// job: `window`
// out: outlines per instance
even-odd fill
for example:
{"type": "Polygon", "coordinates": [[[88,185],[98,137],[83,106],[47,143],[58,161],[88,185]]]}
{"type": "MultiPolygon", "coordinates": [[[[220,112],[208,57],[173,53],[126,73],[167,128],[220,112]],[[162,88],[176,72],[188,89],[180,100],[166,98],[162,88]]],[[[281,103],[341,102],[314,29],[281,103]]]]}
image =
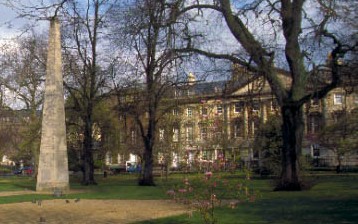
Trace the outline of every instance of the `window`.
{"type": "Polygon", "coordinates": [[[217,105],[217,114],[222,114],[223,110],[221,103],[220,105],[217,105]]]}
{"type": "Polygon", "coordinates": [[[277,100],[273,100],[272,102],[271,100],[271,110],[274,111],[278,110],[279,106],[278,108],[278,104],[277,100]]]}
{"type": "Polygon", "coordinates": [[[237,124],[235,124],[234,127],[234,138],[238,138],[240,135],[240,126],[237,124]]]}
{"type": "Polygon", "coordinates": [[[187,96],[195,95],[193,93],[193,90],[189,89],[187,91],[187,96]]]}
{"type": "Polygon", "coordinates": [[[178,116],[179,114],[179,112],[177,108],[173,109],[173,114],[174,116],[178,116]]]}
{"type": "Polygon", "coordinates": [[[252,103],[252,110],[255,111],[259,111],[260,109],[260,103],[257,101],[256,101],[252,103]]]}
{"type": "Polygon", "coordinates": [[[133,129],[131,132],[131,141],[132,143],[136,143],[136,133],[133,129]]]}
{"type": "Polygon", "coordinates": [[[164,141],[164,129],[159,129],[159,141],[164,141]]]}
{"type": "Polygon", "coordinates": [[[187,108],[187,117],[192,117],[192,108],[187,108]]]}
{"type": "Polygon", "coordinates": [[[221,123],[218,123],[214,124],[212,128],[213,136],[216,140],[217,138],[217,140],[222,138],[222,125],[221,123]]]}
{"type": "Polygon", "coordinates": [[[341,94],[334,94],[334,105],[342,105],[343,103],[343,95],[341,94]]]}
{"type": "Polygon", "coordinates": [[[320,152],[319,145],[315,144],[313,144],[311,145],[312,155],[315,157],[319,157],[320,156],[320,152]]]}
{"type": "Polygon", "coordinates": [[[186,141],[190,142],[193,141],[193,127],[191,126],[187,126],[186,129],[186,141]]]}
{"type": "Polygon", "coordinates": [[[181,90],[175,90],[174,93],[175,98],[176,97],[180,97],[181,96],[180,91],[181,90]]]}
{"type": "Polygon", "coordinates": [[[207,116],[208,114],[208,109],[205,107],[203,107],[202,110],[202,116],[207,116]]]}
{"type": "Polygon", "coordinates": [[[250,128],[249,133],[251,133],[252,136],[256,134],[254,133],[257,133],[259,126],[259,119],[257,118],[253,118],[250,123],[249,130],[250,128]]]}
{"type": "Polygon", "coordinates": [[[242,111],[244,107],[244,103],[242,102],[238,102],[236,103],[235,103],[234,107],[234,111],[235,113],[239,113],[242,112],[242,111]]]}
{"type": "Polygon", "coordinates": [[[212,151],[204,150],[202,152],[202,159],[205,160],[211,160],[213,155],[212,151]]]}
{"type": "Polygon", "coordinates": [[[178,142],[179,140],[179,128],[178,127],[174,127],[173,130],[173,142],[178,142]]]}
{"type": "Polygon", "coordinates": [[[112,164],[112,153],[111,152],[107,152],[105,155],[105,159],[106,165],[111,164],[112,164]]]}
{"type": "Polygon", "coordinates": [[[251,123],[251,127],[252,135],[254,135],[257,128],[256,124],[253,120],[251,123]]]}
{"type": "Polygon", "coordinates": [[[244,134],[243,129],[244,131],[243,126],[243,121],[240,119],[236,119],[233,124],[233,132],[232,134],[234,138],[243,137],[243,132],[244,134]]]}
{"type": "Polygon", "coordinates": [[[309,114],[307,121],[308,119],[307,126],[307,132],[311,134],[314,134],[321,130],[321,127],[322,119],[321,115],[317,114],[311,114],[310,116],[309,114]]]}
{"type": "Polygon", "coordinates": [[[200,136],[201,140],[206,140],[208,136],[207,129],[206,127],[202,127],[200,130],[200,136]]]}

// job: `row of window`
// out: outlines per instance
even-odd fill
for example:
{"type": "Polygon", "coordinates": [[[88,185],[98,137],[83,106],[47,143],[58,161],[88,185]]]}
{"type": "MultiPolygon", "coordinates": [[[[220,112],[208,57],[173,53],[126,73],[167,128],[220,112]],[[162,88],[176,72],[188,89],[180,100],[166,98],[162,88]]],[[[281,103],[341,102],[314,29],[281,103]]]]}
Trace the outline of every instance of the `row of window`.
{"type": "MultiPolygon", "coordinates": [[[[199,138],[202,140],[206,140],[212,138],[221,138],[222,131],[223,131],[222,127],[218,126],[201,126],[199,129],[199,138]]],[[[321,130],[323,124],[322,115],[318,114],[312,114],[307,117],[307,133],[314,134],[321,130]]],[[[231,128],[231,137],[235,138],[244,137],[245,133],[245,129],[244,124],[242,120],[238,120],[233,122],[231,128]]],[[[254,119],[249,122],[247,128],[247,134],[251,135],[253,136],[257,132],[259,125],[259,119],[254,119]]],[[[185,141],[192,142],[194,139],[194,127],[191,125],[187,125],[185,128],[185,141]]],[[[173,127],[172,140],[174,142],[179,142],[180,138],[180,131],[179,127],[173,127]]],[[[164,129],[159,129],[159,141],[164,141],[165,135],[164,129]]],[[[132,131],[131,136],[132,144],[137,140],[135,131],[132,131]]]]}
{"type": "MultiPolygon", "coordinates": [[[[215,126],[210,128],[208,127],[200,127],[199,132],[199,136],[201,140],[206,140],[210,138],[221,138],[222,136],[223,129],[219,127],[215,126]]],[[[243,123],[241,122],[235,122],[232,127],[232,137],[234,138],[243,137],[244,135],[244,130],[243,123]]],[[[189,125],[185,127],[185,141],[190,142],[194,141],[194,127],[191,125],[189,125]]],[[[180,136],[180,131],[179,127],[173,127],[172,140],[174,142],[179,142],[180,136]]],[[[250,122],[249,129],[249,133],[254,134],[256,131],[258,127],[258,121],[254,121],[250,122]]],[[[165,130],[163,129],[159,129],[159,141],[164,141],[165,135],[165,130]]],[[[136,143],[137,139],[137,135],[136,131],[132,130],[131,133],[131,139],[132,143],[136,143]]]]}
{"type": "MultiPolygon", "coordinates": [[[[234,104],[234,113],[239,113],[243,112],[243,109],[245,106],[244,102],[238,102],[234,104]]],[[[216,114],[222,114],[223,112],[223,105],[221,104],[215,106],[216,108],[216,114]]],[[[192,117],[193,115],[193,108],[189,107],[187,108],[186,109],[186,116],[188,117],[192,117]]],[[[208,108],[206,107],[202,107],[201,110],[201,115],[204,116],[208,116],[209,112],[208,108]]],[[[259,111],[260,109],[260,104],[258,103],[253,103],[251,106],[252,110],[255,111],[259,111]]],[[[179,110],[177,109],[173,109],[173,115],[178,116],[179,114],[179,110]]]]}
{"type": "MultiPolygon", "coordinates": [[[[322,117],[319,115],[310,115],[307,119],[307,133],[317,133],[321,129],[322,123],[322,117]]],[[[219,136],[222,131],[218,128],[214,128],[209,130],[208,127],[201,127],[199,131],[200,131],[199,136],[201,140],[205,140],[213,136],[219,136]]],[[[232,137],[236,138],[244,136],[244,128],[242,122],[234,122],[231,129],[232,137]]],[[[193,126],[188,125],[185,129],[185,139],[190,142],[194,140],[194,131],[193,126]]],[[[344,99],[344,95],[339,93],[333,94],[333,101],[334,105],[339,105],[343,104],[344,99]]],[[[258,121],[250,121],[248,127],[248,134],[254,135],[258,127],[258,121]]],[[[245,102],[238,102],[234,104],[234,112],[237,113],[243,112],[242,111],[245,106],[245,102]]],[[[180,136],[180,131],[178,127],[173,127],[173,142],[179,142],[180,136]]],[[[193,108],[189,107],[186,110],[186,117],[193,117],[193,108]]],[[[220,105],[216,105],[216,110],[217,114],[223,114],[223,108],[222,104],[218,104],[220,105]]],[[[164,140],[164,129],[159,129],[159,140],[162,141],[164,140]]],[[[201,114],[204,116],[208,115],[208,108],[202,106],[201,110],[201,114]]],[[[253,110],[260,110],[260,106],[257,101],[256,103],[251,104],[253,110]]],[[[135,131],[132,131],[131,136],[132,142],[136,142],[136,135],[135,131]]],[[[318,105],[320,100],[313,100],[311,103],[314,105],[318,105]]],[[[174,108],[173,115],[179,115],[179,110],[174,108]]],[[[276,101],[272,101],[271,107],[277,107],[276,101]]],[[[358,103],[358,97],[355,97],[353,102],[358,103]]]]}
{"type": "MultiPolygon", "coordinates": [[[[342,105],[344,100],[344,95],[339,93],[335,93],[337,94],[334,94],[333,101],[334,105],[342,105]]],[[[243,108],[245,107],[245,103],[243,102],[236,102],[234,105],[234,113],[239,113],[243,112],[243,108]]],[[[250,104],[252,110],[254,111],[258,111],[260,110],[260,106],[259,102],[254,102],[250,104]]],[[[224,105],[220,104],[216,106],[216,113],[218,114],[222,114],[223,112],[223,106],[224,105]]],[[[187,107],[189,108],[186,108],[186,116],[188,117],[192,117],[193,115],[193,110],[191,107],[187,107]]],[[[201,115],[203,116],[207,116],[208,114],[208,108],[206,107],[202,107],[201,110],[201,115]]],[[[272,101],[271,109],[274,110],[278,108],[277,103],[276,101],[272,101]]],[[[317,105],[319,104],[319,100],[317,99],[313,99],[311,103],[313,105],[317,105]]],[[[178,108],[173,110],[173,115],[178,116],[179,114],[178,108]]],[[[354,101],[357,105],[358,103],[358,96],[354,97],[354,101]]]]}

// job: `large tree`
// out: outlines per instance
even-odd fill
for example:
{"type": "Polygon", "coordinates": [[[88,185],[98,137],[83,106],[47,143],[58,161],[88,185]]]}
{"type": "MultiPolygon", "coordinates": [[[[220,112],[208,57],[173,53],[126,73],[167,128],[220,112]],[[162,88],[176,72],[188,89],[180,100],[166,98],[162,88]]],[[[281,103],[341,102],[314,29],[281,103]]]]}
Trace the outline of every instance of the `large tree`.
{"type": "Polygon", "coordinates": [[[101,43],[101,35],[104,30],[106,14],[113,2],[109,0],[95,0],[86,2],[78,1],[65,1],[63,13],[64,41],[65,88],[69,94],[73,105],[69,105],[69,109],[73,109],[80,120],[83,136],[81,160],[83,175],[82,184],[87,185],[96,184],[94,177],[94,163],[93,159],[94,135],[94,109],[101,100],[101,96],[105,90],[105,72],[99,58],[105,53],[98,50],[101,43]]]}
{"type": "Polygon", "coordinates": [[[46,40],[44,34],[36,34],[33,32],[26,36],[19,38],[6,48],[3,48],[0,64],[2,71],[0,80],[7,92],[13,94],[14,98],[11,103],[11,106],[22,111],[14,111],[10,117],[13,123],[13,127],[9,127],[8,133],[11,133],[11,138],[7,138],[7,143],[2,144],[18,150],[16,155],[19,160],[24,159],[33,160],[35,166],[37,166],[39,150],[41,120],[38,112],[41,108],[43,100],[43,95],[44,79],[46,68],[46,40]]]}
{"type": "MultiPolygon", "coordinates": [[[[127,116],[131,116],[136,122],[144,147],[142,155],[144,165],[142,174],[139,180],[139,185],[155,185],[152,172],[153,168],[153,151],[156,141],[156,137],[158,129],[158,122],[166,112],[170,111],[171,104],[163,104],[164,97],[168,94],[168,90],[180,82],[176,69],[180,61],[180,56],[173,51],[173,47],[181,44],[174,41],[181,33],[181,29],[185,30],[186,27],[176,23],[172,16],[176,13],[176,6],[179,1],[136,0],[138,1],[129,1],[127,5],[123,5],[115,10],[113,19],[116,23],[115,35],[119,38],[115,38],[115,43],[120,47],[120,51],[125,54],[118,55],[117,62],[130,61],[131,63],[126,63],[126,69],[122,74],[126,74],[127,82],[122,83],[128,93],[135,97],[131,105],[127,105],[125,108],[127,116]]],[[[118,95],[125,95],[126,93],[118,89],[118,95]]],[[[122,71],[116,70],[118,75],[122,71]]]]}
{"type": "MultiPolygon", "coordinates": [[[[217,13],[224,19],[223,23],[231,34],[233,39],[239,46],[232,51],[233,47],[229,49],[223,49],[224,43],[219,51],[215,51],[212,44],[199,46],[193,40],[194,36],[189,34],[186,38],[192,40],[184,52],[193,52],[219,59],[226,59],[246,67],[265,78],[270,86],[281,108],[283,144],[282,153],[282,167],[281,180],[276,189],[281,190],[302,190],[300,175],[299,156],[301,151],[304,127],[303,112],[303,105],[311,99],[324,97],[328,92],[341,84],[342,80],[342,60],[350,59],[352,51],[357,49],[357,30],[354,21],[356,15],[357,5],[351,1],[317,0],[284,0],[274,1],[268,0],[246,1],[223,0],[203,1],[184,1],[178,6],[176,15],[177,19],[186,18],[189,14],[202,15],[202,22],[212,21],[207,13],[213,15],[217,13]],[[290,79],[290,83],[284,83],[280,77],[280,73],[277,67],[283,68],[290,79]],[[329,72],[323,73],[316,72],[323,65],[328,67],[329,72]],[[314,82],[320,84],[308,91],[308,86],[314,82]],[[329,53],[329,63],[325,61],[327,53],[329,53]],[[324,78],[317,76],[317,74],[325,74],[324,78]]],[[[201,28],[193,25],[196,29],[201,28]]]]}

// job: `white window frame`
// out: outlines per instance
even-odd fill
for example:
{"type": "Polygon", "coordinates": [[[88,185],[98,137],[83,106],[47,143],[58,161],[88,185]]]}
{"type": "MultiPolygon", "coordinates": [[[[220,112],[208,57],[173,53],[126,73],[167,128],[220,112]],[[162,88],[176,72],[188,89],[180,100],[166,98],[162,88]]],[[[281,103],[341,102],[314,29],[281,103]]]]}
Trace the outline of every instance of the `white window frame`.
{"type": "Polygon", "coordinates": [[[234,105],[234,113],[241,113],[243,109],[243,104],[240,102],[236,102],[234,105]]]}
{"type": "Polygon", "coordinates": [[[131,141],[132,143],[136,143],[136,138],[137,138],[136,134],[137,134],[135,130],[132,130],[131,133],[131,141]]]}
{"type": "Polygon", "coordinates": [[[174,116],[178,116],[179,114],[179,112],[177,108],[173,109],[173,114],[174,116]]]}
{"type": "Polygon", "coordinates": [[[186,141],[189,142],[193,141],[194,138],[193,133],[194,135],[193,130],[193,126],[186,126],[186,141]]]}
{"type": "Polygon", "coordinates": [[[335,93],[333,97],[334,103],[334,105],[342,105],[343,103],[343,94],[339,93],[335,93]]]}
{"type": "Polygon", "coordinates": [[[192,108],[188,107],[187,110],[187,117],[192,117],[193,113],[192,108]]]}
{"type": "Polygon", "coordinates": [[[216,106],[217,114],[222,114],[223,112],[223,108],[222,104],[219,104],[216,106]]]}
{"type": "Polygon", "coordinates": [[[164,141],[164,129],[159,129],[159,141],[164,141]]]}
{"type": "Polygon", "coordinates": [[[252,107],[252,111],[256,112],[260,111],[261,107],[260,102],[256,101],[254,103],[253,101],[252,107]],[[258,106],[258,108],[254,108],[257,106],[258,106]]]}
{"type": "Polygon", "coordinates": [[[179,128],[175,127],[173,129],[173,142],[178,142],[179,140],[179,128]]]}
{"type": "Polygon", "coordinates": [[[234,138],[236,138],[240,137],[241,129],[240,131],[241,127],[239,123],[235,123],[234,126],[234,138]]]}
{"type": "Polygon", "coordinates": [[[208,139],[208,131],[207,127],[204,127],[200,128],[200,136],[201,140],[205,140],[208,139]]]}
{"type": "Polygon", "coordinates": [[[208,108],[204,107],[202,107],[201,112],[202,112],[202,116],[207,116],[208,114],[208,108]]]}

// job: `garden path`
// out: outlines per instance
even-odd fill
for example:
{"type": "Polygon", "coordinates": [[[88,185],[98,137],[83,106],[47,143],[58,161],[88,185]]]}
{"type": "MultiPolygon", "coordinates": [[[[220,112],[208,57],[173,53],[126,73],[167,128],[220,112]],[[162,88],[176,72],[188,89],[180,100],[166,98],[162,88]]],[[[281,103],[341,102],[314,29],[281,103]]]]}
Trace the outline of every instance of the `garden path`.
{"type": "MultiPolygon", "coordinates": [[[[0,204],[0,223],[7,224],[27,224],[38,223],[55,224],[59,223],[74,224],[95,224],[111,224],[132,223],[138,221],[147,220],[182,214],[186,212],[186,208],[170,200],[94,200],[82,199],[78,200],[72,199],[56,199],[52,200],[44,200],[39,203],[29,202],[5,204],[0,204]]],[[[9,195],[14,195],[16,192],[8,193],[2,192],[0,195],[0,201],[2,196],[9,195]]],[[[17,192],[16,194],[23,194],[35,193],[31,191],[17,192]]]]}

